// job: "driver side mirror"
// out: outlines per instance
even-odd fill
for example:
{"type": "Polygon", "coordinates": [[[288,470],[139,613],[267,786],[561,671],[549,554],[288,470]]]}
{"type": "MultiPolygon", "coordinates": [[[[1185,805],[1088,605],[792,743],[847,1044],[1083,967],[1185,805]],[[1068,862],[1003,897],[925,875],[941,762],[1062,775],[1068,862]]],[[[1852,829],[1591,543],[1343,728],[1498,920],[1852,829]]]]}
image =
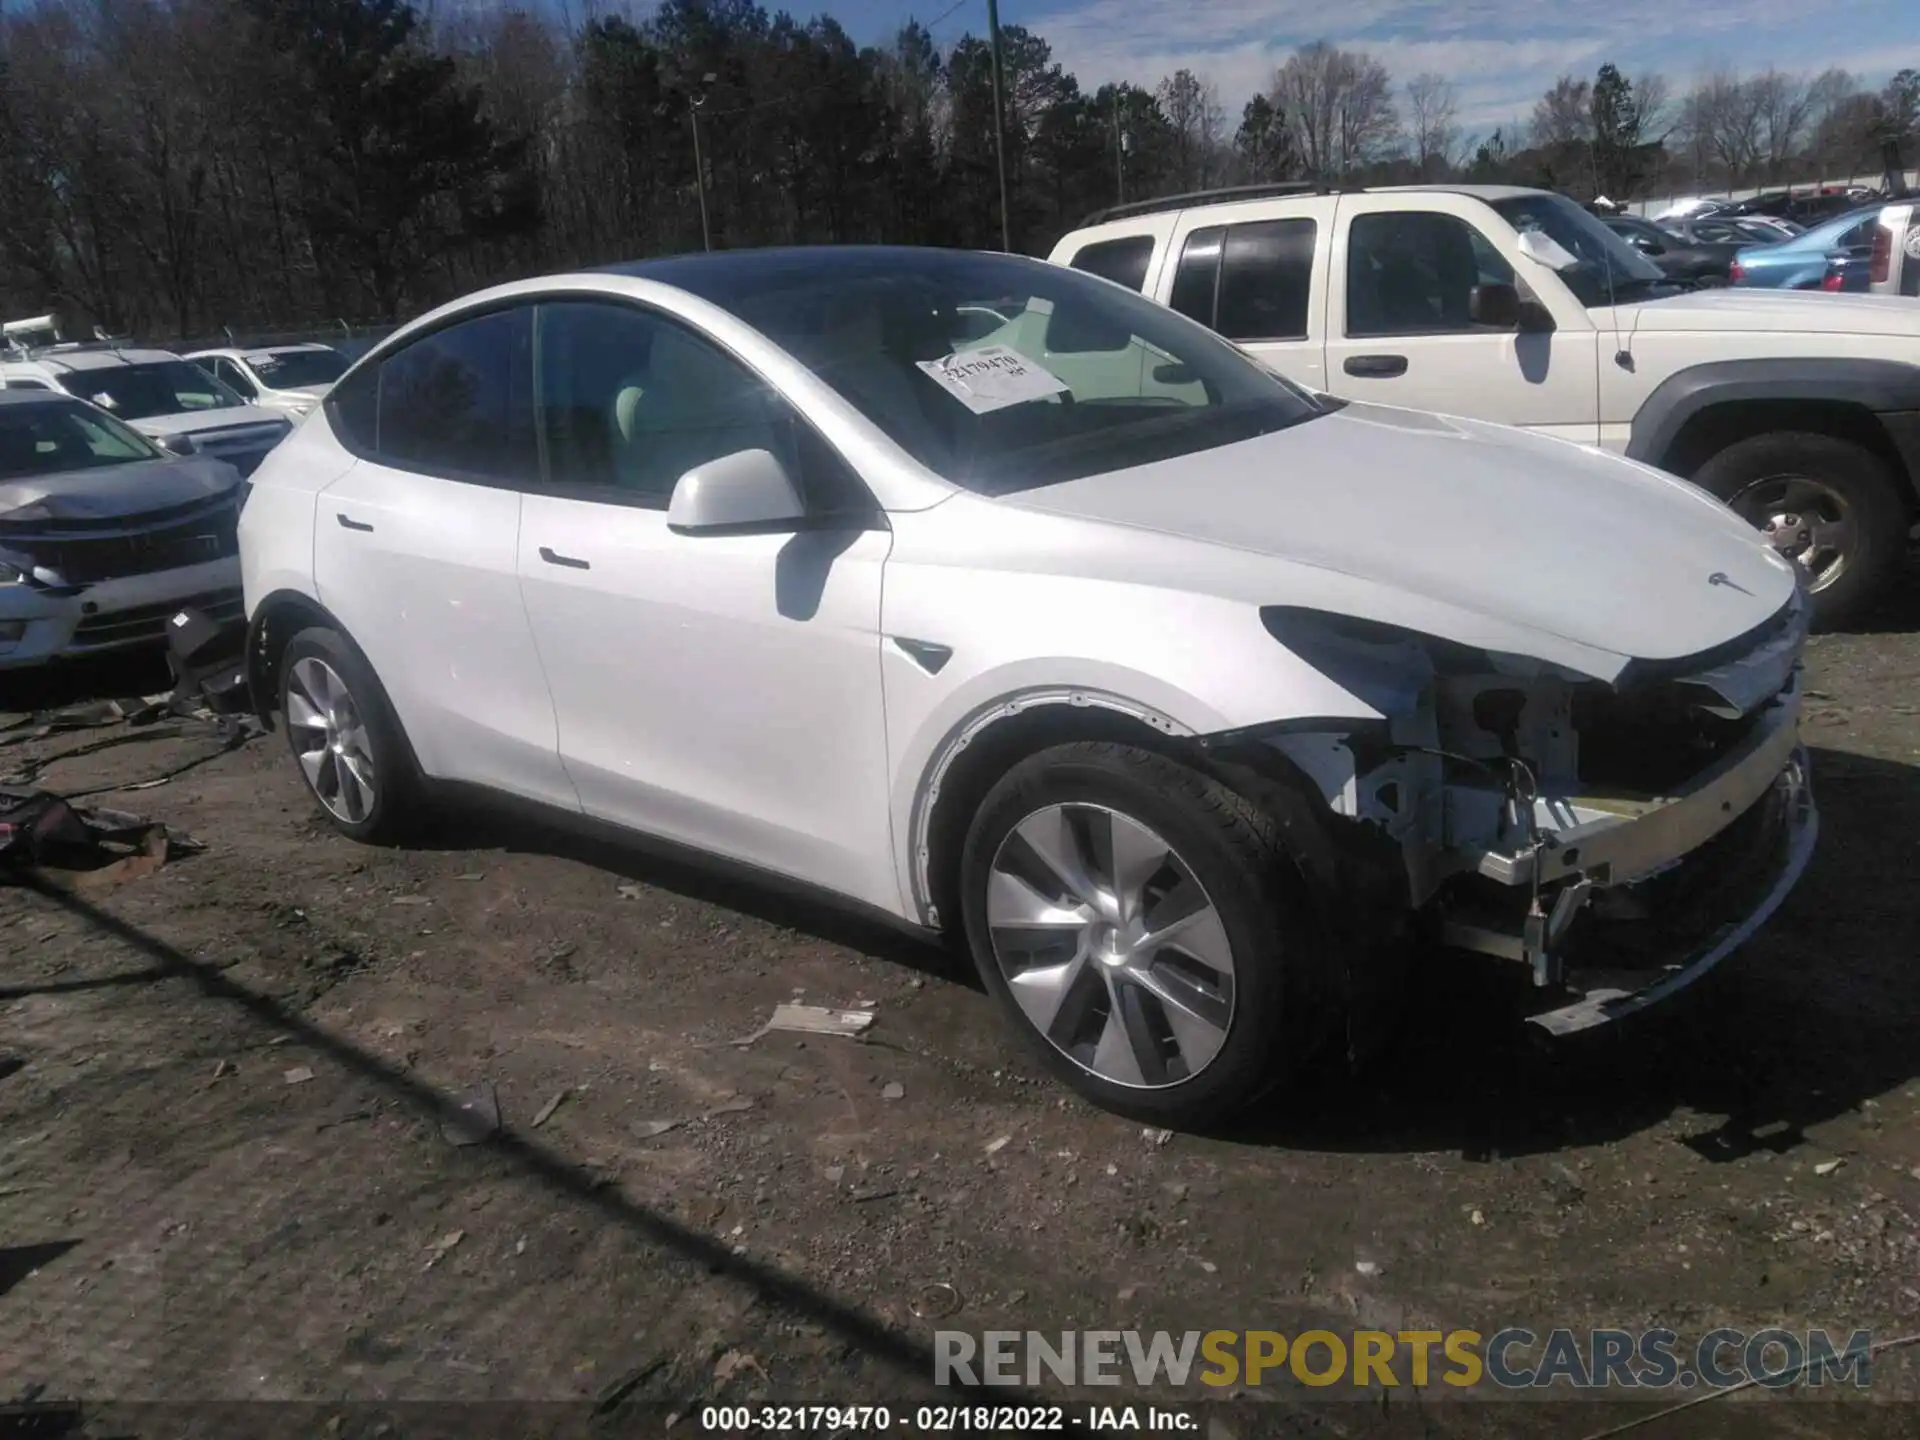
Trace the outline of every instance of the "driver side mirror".
{"type": "Polygon", "coordinates": [[[1518,330],[1521,317],[1521,301],[1517,288],[1510,284],[1495,282],[1474,286],[1469,297],[1469,318],[1474,324],[1504,330],[1518,330]]]}
{"type": "Polygon", "coordinates": [[[667,521],[671,531],[689,535],[792,531],[800,528],[806,517],[805,504],[784,463],[768,449],[753,448],[723,456],[686,471],[675,484],[669,503],[667,521]]]}

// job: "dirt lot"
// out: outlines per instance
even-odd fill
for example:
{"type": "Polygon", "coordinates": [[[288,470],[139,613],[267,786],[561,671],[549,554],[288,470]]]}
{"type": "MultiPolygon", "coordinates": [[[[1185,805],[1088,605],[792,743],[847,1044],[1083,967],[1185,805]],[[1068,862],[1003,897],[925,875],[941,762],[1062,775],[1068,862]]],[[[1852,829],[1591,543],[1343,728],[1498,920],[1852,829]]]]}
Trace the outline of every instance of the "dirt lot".
{"type": "MultiPolygon", "coordinates": [[[[943,954],[637,855],[463,815],[433,849],[360,849],[323,829],[276,734],[148,790],[102,798],[187,829],[206,852],[88,897],[0,891],[0,1358],[9,1391],[114,1399],[602,1399],[901,1398],[925,1391],[933,1329],[1626,1327],[1871,1327],[1879,1339],[1920,1330],[1920,885],[1920,638],[1896,615],[1874,633],[1815,641],[1809,726],[1825,833],[1813,871],[1776,923],[1690,1007],[1569,1051],[1535,1052],[1498,1019],[1489,983],[1431,984],[1383,1068],[1228,1135],[1159,1139],[1064,1095],[1009,1039],[983,993],[943,954]],[[729,1046],[792,998],[874,1012],[867,1041],[778,1035],[729,1046]],[[449,1144],[432,1104],[491,1084],[506,1128],[490,1144],[449,1144]]],[[[1596,1404],[1298,1407],[1284,1400],[1261,1429],[1337,1434],[1598,1431],[1596,1404]]],[[[1635,1435],[1914,1433],[1912,1408],[1756,1398],[1756,1391],[1641,1427],[1635,1435]]],[[[60,791],[128,783],[215,748],[192,728],[49,765],[40,782],[60,791]]],[[[0,749],[0,771],[113,733],[95,729],[0,749]]],[[[1913,1350],[1881,1357],[1874,1392],[1920,1395],[1913,1350]]],[[[69,681],[131,690],[150,676],[69,681]]]]}

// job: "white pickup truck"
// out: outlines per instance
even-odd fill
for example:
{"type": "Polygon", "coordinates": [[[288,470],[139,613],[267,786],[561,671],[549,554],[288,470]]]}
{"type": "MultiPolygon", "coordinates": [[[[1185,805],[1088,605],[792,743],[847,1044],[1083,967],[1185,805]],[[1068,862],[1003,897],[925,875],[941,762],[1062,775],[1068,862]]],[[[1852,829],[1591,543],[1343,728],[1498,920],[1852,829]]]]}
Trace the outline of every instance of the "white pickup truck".
{"type": "MultiPolygon", "coordinates": [[[[1625,454],[1689,479],[1730,503],[1808,571],[1825,622],[1853,616],[1899,569],[1920,498],[1920,301],[1900,296],[1678,287],[1580,206],[1557,194],[1522,188],[1471,185],[1340,191],[1281,184],[1172,197],[1106,210],[1063,238],[1048,258],[1129,286],[1210,326],[1292,381],[1325,394],[1506,423],[1625,454]]],[[[1645,536],[1649,563],[1657,563],[1663,537],[1645,536]]]]}

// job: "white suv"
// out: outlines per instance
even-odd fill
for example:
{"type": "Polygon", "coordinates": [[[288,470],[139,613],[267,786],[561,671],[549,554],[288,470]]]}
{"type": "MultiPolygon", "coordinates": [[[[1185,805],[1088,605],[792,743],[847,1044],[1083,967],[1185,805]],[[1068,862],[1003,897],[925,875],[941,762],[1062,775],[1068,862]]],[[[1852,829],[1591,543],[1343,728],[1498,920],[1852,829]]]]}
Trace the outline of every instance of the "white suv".
{"type": "Polygon", "coordinates": [[[250,348],[220,348],[190,352],[185,358],[203,367],[226,387],[253,404],[300,418],[316,407],[347,368],[349,361],[332,347],[314,342],[291,345],[250,348]]]}
{"type": "Polygon", "coordinates": [[[61,392],[96,404],[176,455],[203,454],[233,465],[244,476],[250,475],[263,457],[289,433],[292,424],[284,414],[250,405],[195,364],[171,352],[98,340],[30,348],[17,345],[0,357],[0,389],[61,392]]]}
{"type": "Polygon", "coordinates": [[[1628,455],[1691,480],[1728,502],[1808,572],[1823,617],[1836,622],[1858,613],[1900,569],[1920,495],[1920,303],[1912,299],[1733,288],[1683,290],[1577,203],[1540,190],[1464,185],[1333,192],[1299,184],[1164,198],[1109,210],[1060,240],[1050,259],[1114,279],[1215,328],[1285,376],[1327,394],[1495,421],[1628,455]]]}
{"type": "Polygon", "coordinates": [[[1802,873],[1816,826],[1797,729],[1806,602],[1795,571],[1718,502],[1650,468],[1499,426],[1313,399],[1194,323],[1100,279],[1007,255],[855,247],[699,255],[504,286],[440,309],[382,342],[262,467],[240,525],[250,677],[263,718],[277,709],[306,782],[340,831],[371,840],[399,835],[435,787],[473,785],[700,852],[920,930],[964,936],[986,985],[1055,1070],[1100,1103],[1167,1122],[1209,1120],[1306,1065],[1322,1043],[1378,1033],[1417,935],[1500,959],[1556,1032],[1616,1019],[1686,984],[1753,932],[1802,873]]]}

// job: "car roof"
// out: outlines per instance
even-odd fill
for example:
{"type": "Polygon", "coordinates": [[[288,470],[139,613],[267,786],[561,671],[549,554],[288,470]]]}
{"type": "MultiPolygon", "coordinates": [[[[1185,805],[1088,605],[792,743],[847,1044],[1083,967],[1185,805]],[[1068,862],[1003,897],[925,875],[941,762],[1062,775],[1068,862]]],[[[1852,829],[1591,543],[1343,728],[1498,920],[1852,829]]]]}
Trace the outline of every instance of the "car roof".
{"type": "Polygon", "coordinates": [[[971,251],[952,248],[891,245],[820,245],[778,247],[693,253],[620,263],[589,272],[632,277],[669,285],[713,301],[727,295],[732,285],[755,279],[809,272],[828,278],[918,268],[985,256],[1016,263],[1043,265],[1042,261],[998,251],[971,251]]]}
{"type": "Polygon", "coordinates": [[[0,408],[38,404],[73,404],[84,403],[58,390],[0,388],[0,408]]]}
{"type": "Polygon", "coordinates": [[[26,363],[72,371],[97,370],[129,365],[161,363],[181,358],[170,351],[123,347],[50,351],[31,355],[26,363]]]}
{"type": "Polygon", "coordinates": [[[239,359],[257,355],[275,355],[310,352],[332,352],[334,347],[319,342],[297,342],[288,344],[249,346],[228,346],[199,349],[185,354],[183,358],[192,359],[215,357],[239,359]]]}

